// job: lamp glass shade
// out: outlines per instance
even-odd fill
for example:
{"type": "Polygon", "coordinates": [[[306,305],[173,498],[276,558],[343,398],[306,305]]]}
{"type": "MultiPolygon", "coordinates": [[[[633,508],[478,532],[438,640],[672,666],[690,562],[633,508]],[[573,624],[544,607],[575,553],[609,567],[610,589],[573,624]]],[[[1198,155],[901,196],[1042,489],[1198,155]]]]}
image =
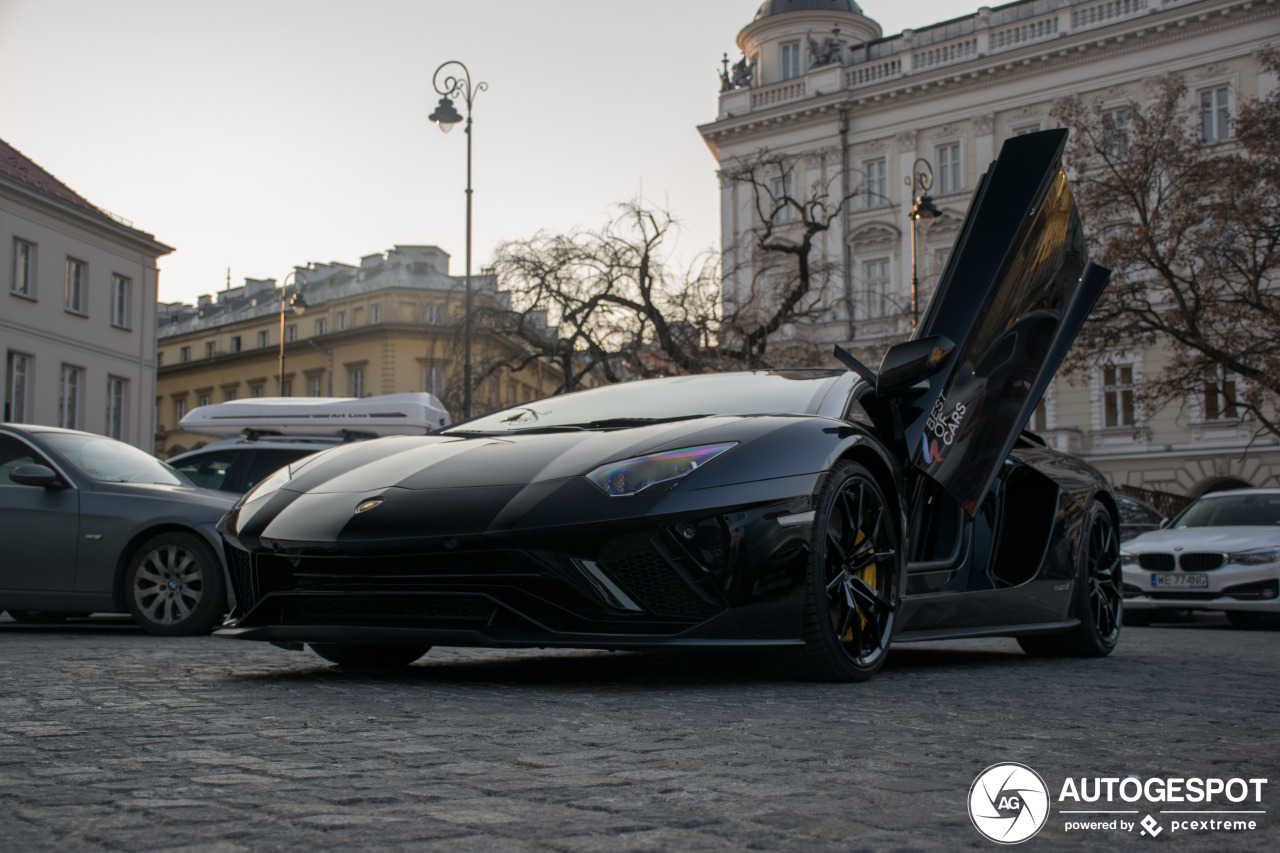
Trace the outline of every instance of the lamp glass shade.
{"type": "Polygon", "coordinates": [[[455,109],[451,99],[446,96],[441,98],[437,107],[428,118],[437,124],[444,133],[452,129],[452,126],[462,121],[462,117],[455,109]]]}

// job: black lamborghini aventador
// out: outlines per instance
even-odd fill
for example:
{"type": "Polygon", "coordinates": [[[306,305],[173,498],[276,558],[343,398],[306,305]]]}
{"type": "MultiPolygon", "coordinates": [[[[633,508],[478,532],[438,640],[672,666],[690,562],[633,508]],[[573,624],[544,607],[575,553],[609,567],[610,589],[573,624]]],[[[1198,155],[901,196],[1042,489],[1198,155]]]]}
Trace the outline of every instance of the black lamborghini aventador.
{"type": "Polygon", "coordinates": [[[1013,635],[1030,654],[1104,656],[1117,644],[1121,622],[1117,508],[1099,473],[1021,430],[1109,276],[1087,260],[1080,222],[1060,160],[1066,131],[1048,131],[1009,139],[979,188],[936,292],[912,339],[888,350],[877,373],[837,349],[845,369],[778,370],[668,378],[607,386],[492,413],[429,436],[385,438],[335,447],[281,470],[246,495],[220,523],[237,599],[222,636],[313,650],[340,665],[397,666],[416,660],[433,645],[618,649],[748,646],[794,659],[792,672],[817,679],[862,680],[880,668],[892,641],[1013,635]]]}

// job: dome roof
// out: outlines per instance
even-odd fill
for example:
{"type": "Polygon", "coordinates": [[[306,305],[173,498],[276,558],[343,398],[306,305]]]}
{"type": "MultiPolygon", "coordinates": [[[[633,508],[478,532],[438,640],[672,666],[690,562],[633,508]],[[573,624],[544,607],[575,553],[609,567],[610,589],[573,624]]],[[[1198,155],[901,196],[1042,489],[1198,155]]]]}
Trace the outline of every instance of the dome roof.
{"type": "Polygon", "coordinates": [[[767,17],[793,11],[826,11],[862,14],[862,10],[854,0],[765,0],[755,15],[755,20],[760,20],[767,17]]]}

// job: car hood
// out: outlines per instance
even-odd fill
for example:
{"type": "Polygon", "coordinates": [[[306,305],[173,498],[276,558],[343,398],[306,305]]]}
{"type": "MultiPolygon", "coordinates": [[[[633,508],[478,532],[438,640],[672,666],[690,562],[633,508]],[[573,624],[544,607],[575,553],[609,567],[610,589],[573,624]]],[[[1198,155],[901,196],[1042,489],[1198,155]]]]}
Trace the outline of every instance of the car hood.
{"type": "Polygon", "coordinates": [[[1280,530],[1266,526],[1229,526],[1161,530],[1144,533],[1124,543],[1121,547],[1126,552],[1135,554],[1152,553],[1170,553],[1178,549],[1185,551],[1202,551],[1232,553],[1276,547],[1280,547],[1280,530]]]}
{"type": "Polygon", "coordinates": [[[472,488],[531,484],[583,474],[604,463],[702,442],[700,435],[714,433],[744,419],[739,417],[710,417],[633,428],[603,431],[577,431],[468,436],[451,435],[391,437],[346,445],[312,457],[283,488],[292,492],[357,494],[394,487],[413,490],[467,487],[472,488]]]}

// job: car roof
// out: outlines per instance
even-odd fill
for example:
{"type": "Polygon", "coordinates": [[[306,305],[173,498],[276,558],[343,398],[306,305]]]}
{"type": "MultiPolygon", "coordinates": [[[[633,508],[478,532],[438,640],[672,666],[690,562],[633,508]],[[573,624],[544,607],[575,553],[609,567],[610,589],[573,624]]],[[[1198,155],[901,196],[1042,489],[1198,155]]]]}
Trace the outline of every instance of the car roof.
{"type": "Polygon", "coordinates": [[[1244,489],[1235,489],[1210,492],[1201,496],[1196,500],[1203,500],[1223,497],[1247,495],[1280,495],[1280,488],[1248,488],[1244,489]]]}

